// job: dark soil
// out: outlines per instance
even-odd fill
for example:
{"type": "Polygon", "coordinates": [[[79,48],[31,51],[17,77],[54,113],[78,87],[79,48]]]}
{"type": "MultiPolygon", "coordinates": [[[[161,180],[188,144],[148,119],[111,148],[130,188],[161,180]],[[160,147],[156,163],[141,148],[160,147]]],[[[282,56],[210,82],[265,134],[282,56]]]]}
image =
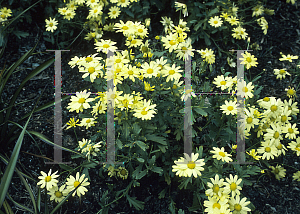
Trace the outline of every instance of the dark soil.
{"type": "MultiPolygon", "coordinates": [[[[267,7],[275,10],[275,15],[267,18],[269,25],[268,35],[263,35],[260,29],[248,32],[252,42],[256,41],[262,47],[261,51],[254,52],[259,64],[256,68],[251,69],[251,74],[246,74],[249,80],[266,68],[258,83],[265,87],[261,93],[261,99],[265,96],[276,96],[285,94],[284,90],[288,85],[282,81],[276,80],[272,69],[284,67],[279,60],[280,56],[279,52],[300,56],[300,13],[295,6],[278,1],[269,1],[267,7]]],[[[242,193],[255,205],[257,213],[266,214],[278,213],[283,214],[300,214],[300,191],[299,182],[292,180],[292,174],[300,169],[298,155],[284,156],[280,164],[286,164],[286,177],[278,182],[273,175],[266,174],[259,179],[260,175],[253,176],[249,179],[254,182],[252,186],[244,186],[242,193]]],[[[189,212],[188,207],[192,206],[192,195],[186,190],[179,191],[176,182],[173,182],[169,193],[166,194],[166,198],[158,199],[158,194],[167,184],[157,176],[153,175],[151,177],[142,179],[140,187],[134,187],[129,194],[138,198],[137,199],[145,202],[145,207],[143,211],[137,211],[124,199],[119,200],[118,204],[112,204],[110,213],[114,214],[121,213],[138,213],[142,214],[169,213],[170,194],[176,204],[176,208],[181,209],[188,213],[203,213],[203,211],[189,212]]],[[[113,184],[115,190],[122,190],[129,181],[121,182],[113,178],[103,180],[99,175],[99,168],[89,170],[92,181],[88,191],[81,201],[76,198],[71,198],[63,207],[63,213],[97,213],[101,208],[98,202],[103,194],[108,188],[108,183],[113,184]]],[[[61,170],[59,166],[44,163],[50,161],[38,156],[53,158],[53,147],[35,138],[37,145],[26,135],[21,148],[20,159],[17,166],[20,170],[36,179],[40,174],[40,170],[48,172],[51,167],[53,171],[61,170]]],[[[38,97],[42,95],[37,107],[54,100],[54,65],[48,68],[40,75],[26,84],[16,102],[33,99],[29,104],[21,104],[16,115],[10,118],[14,121],[32,110],[38,97]]],[[[88,84],[83,81],[80,73],[70,68],[68,63],[73,56],[85,56],[94,52],[94,46],[83,41],[72,47],[70,52],[65,52],[62,56],[62,92],[74,92],[79,88],[88,84]],[[84,44],[84,50],[81,49],[84,44]]],[[[14,92],[25,77],[36,67],[52,57],[55,53],[47,53],[46,49],[56,49],[49,44],[40,40],[35,52],[44,52],[35,55],[23,63],[12,76],[3,96],[3,99],[11,98],[14,92]]],[[[5,54],[0,61],[0,67],[3,68],[5,62],[7,67],[17,60],[37,42],[38,36],[42,33],[42,29],[32,28],[29,37],[21,41],[12,37],[9,41],[5,54]]],[[[32,130],[40,132],[53,142],[54,136],[53,130],[54,112],[54,106],[34,114],[26,130],[32,130]]],[[[18,202],[27,205],[31,202],[28,194],[15,173],[8,193],[18,202]]],[[[75,148],[76,140],[73,129],[63,131],[63,146],[70,148],[75,148]]],[[[73,114],[68,112],[66,108],[68,101],[64,101],[62,104],[63,116],[64,125],[73,114]]],[[[78,140],[90,133],[83,130],[78,133],[78,140]]],[[[64,160],[70,160],[70,153],[63,152],[64,160]]],[[[37,191],[35,182],[29,182],[33,191],[37,191]]],[[[70,164],[72,168],[77,165],[76,160],[70,164]]],[[[9,157],[14,145],[10,144],[9,157]]],[[[4,171],[5,167],[2,163],[0,170],[4,171]]],[[[14,210],[19,209],[10,203],[14,210]]],[[[298,109],[300,101],[298,96],[298,109]]],[[[19,124],[24,125],[26,121],[19,124]]],[[[297,85],[290,85],[296,88],[297,85]]]]}

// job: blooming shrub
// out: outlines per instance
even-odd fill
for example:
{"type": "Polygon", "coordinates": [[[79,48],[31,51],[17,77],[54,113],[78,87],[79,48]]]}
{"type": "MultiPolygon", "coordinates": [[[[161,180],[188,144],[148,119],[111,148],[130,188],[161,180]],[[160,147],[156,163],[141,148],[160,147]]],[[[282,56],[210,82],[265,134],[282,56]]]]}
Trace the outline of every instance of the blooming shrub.
{"type": "MultiPolygon", "coordinates": [[[[58,8],[58,14],[46,20],[46,28],[51,38],[56,35],[65,31],[60,25],[79,19],[87,32],[84,39],[94,44],[96,52],[86,56],[74,56],[68,63],[71,68],[81,73],[84,80],[92,83],[92,92],[84,91],[76,92],[76,96],[72,96],[67,108],[71,112],[77,112],[79,119],[70,118],[67,129],[81,126],[94,134],[79,140],[76,150],[84,156],[73,155],[73,159],[80,161],[82,170],[76,174],[76,178],[71,175],[59,189],[55,175],[42,173],[41,181],[37,184],[49,191],[50,199],[58,202],[71,191],[81,184],[73,194],[80,197],[87,192],[89,183],[85,177],[92,168],[99,167],[103,178],[113,177],[123,183],[125,189],[120,192],[113,187],[102,196],[110,201],[125,196],[130,205],[139,210],[143,209],[144,203],[129,195],[129,190],[140,185],[139,180],[154,173],[158,173],[168,186],[160,193],[160,197],[165,197],[166,191],[176,176],[180,177],[178,191],[184,188],[190,190],[194,198],[191,210],[200,210],[210,213],[245,213],[256,209],[243,194],[242,188],[244,184],[252,185],[247,178],[269,168],[278,181],[286,176],[285,169],[277,164],[276,167],[271,166],[272,162],[288,152],[300,156],[300,139],[296,122],[299,111],[295,97],[298,90],[291,87],[287,89],[287,97],[260,97],[262,86],[256,84],[261,75],[254,78],[238,78],[235,68],[241,64],[246,72],[258,66],[257,51],[249,53],[250,39],[247,32],[245,20],[252,17],[266,35],[268,31],[268,23],[263,15],[273,15],[274,11],[258,4],[249,10],[246,4],[240,3],[239,7],[230,1],[203,2],[193,1],[186,4],[176,2],[174,6],[180,14],[179,18],[162,17],[161,23],[163,28],[161,33],[151,29],[151,19],[145,18],[150,6],[150,1],[118,0],[72,0],[58,8]],[[108,148],[112,146],[107,143],[109,129],[106,125],[108,109],[112,107],[114,111],[115,153],[115,164],[107,163],[108,148]],[[249,165],[236,162],[237,149],[240,145],[235,145],[237,129],[246,139],[246,149],[244,161],[254,163],[249,165]],[[248,49],[238,58],[230,51],[221,49],[216,43],[221,37],[225,44],[248,49]],[[193,60],[191,67],[193,84],[191,88],[185,87],[187,71],[186,64],[191,56],[193,60]],[[225,56],[228,63],[229,71],[216,71],[217,61],[225,56]],[[185,135],[187,122],[192,126],[190,138],[192,142],[186,142],[185,135]],[[188,112],[189,122],[184,121],[188,102],[191,103],[191,113],[188,112]],[[186,154],[184,148],[187,143],[192,143],[192,153],[186,154]],[[199,49],[194,46],[198,40],[203,40],[206,45],[199,49]],[[244,98],[244,104],[241,110],[237,96],[244,98]],[[113,36],[106,38],[110,35],[122,35],[122,41],[117,41],[113,36]],[[108,81],[113,82],[113,89],[108,87],[108,81]],[[243,9],[251,11],[251,16],[247,15],[243,9]],[[86,11],[85,18],[79,11],[86,11]],[[204,74],[210,78],[200,78],[204,74]],[[245,115],[240,119],[237,115],[245,115]],[[234,59],[241,63],[235,64],[234,59]],[[242,127],[236,127],[238,122],[242,127]],[[130,180],[129,184],[123,180],[130,180]]],[[[298,75],[299,70],[293,61],[299,57],[281,53],[278,61],[288,61],[289,68],[274,69],[277,81],[284,81],[287,75],[298,75]]],[[[108,211],[110,203],[100,200],[102,211],[108,211]]],[[[170,201],[170,211],[175,211],[174,201],[170,201]]],[[[298,171],[293,176],[294,180],[300,180],[298,171]]]]}

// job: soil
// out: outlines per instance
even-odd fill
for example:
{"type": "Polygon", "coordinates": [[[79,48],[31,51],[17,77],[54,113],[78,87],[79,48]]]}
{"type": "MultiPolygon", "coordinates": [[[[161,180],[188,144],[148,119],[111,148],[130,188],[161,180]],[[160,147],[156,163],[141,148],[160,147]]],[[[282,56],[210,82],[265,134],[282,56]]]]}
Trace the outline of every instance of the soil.
{"type": "MultiPolygon", "coordinates": [[[[280,56],[279,52],[287,53],[300,56],[300,12],[295,6],[278,1],[268,1],[267,7],[275,10],[275,15],[266,19],[269,23],[268,35],[263,35],[260,29],[249,32],[249,36],[261,46],[263,50],[255,52],[259,65],[251,70],[251,74],[245,74],[250,79],[266,68],[259,81],[259,85],[265,86],[261,93],[261,99],[265,96],[276,96],[284,94],[288,84],[276,79],[273,73],[273,68],[282,68],[282,63],[278,60],[280,56]]],[[[273,175],[265,174],[260,179],[260,175],[252,176],[253,186],[243,186],[243,193],[253,204],[256,208],[255,214],[270,214],[274,213],[300,214],[300,187],[299,182],[292,180],[292,174],[300,169],[298,155],[286,155],[280,163],[291,167],[285,167],[287,176],[278,182],[273,175]]],[[[154,213],[170,213],[169,208],[170,203],[169,194],[176,204],[176,208],[181,209],[188,213],[203,213],[203,211],[188,212],[188,207],[192,206],[192,195],[186,190],[179,191],[175,182],[171,185],[170,192],[166,194],[166,198],[158,199],[158,194],[167,184],[154,175],[142,179],[140,187],[135,187],[129,194],[146,203],[143,211],[138,211],[131,207],[125,199],[121,199],[117,204],[112,204],[109,213],[115,214],[120,213],[137,213],[141,214],[154,213]]],[[[31,112],[40,94],[39,106],[54,100],[54,65],[48,68],[35,78],[31,80],[25,85],[16,102],[33,99],[29,104],[21,104],[15,115],[11,119],[15,121],[26,113],[31,112]]],[[[101,208],[98,202],[102,195],[108,189],[108,183],[113,184],[115,189],[120,190],[125,187],[127,181],[123,184],[114,178],[102,179],[99,174],[99,168],[89,170],[92,180],[88,191],[82,201],[72,198],[63,206],[63,213],[97,213],[101,208]]],[[[36,138],[36,145],[27,134],[23,142],[17,167],[37,179],[41,170],[47,172],[51,167],[53,171],[61,170],[58,165],[44,164],[49,161],[38,156],[53,158],[53,147],[36,138]]],[[[94,52],[93,45],[80,40],[70,51],[62,54],[62,92],[73,92],[78,88],[86,85],[79,72],[71,69],[67,64],[73,56],[86,56],[94,52]],[[85,47],[83,51],[82,44],[85,47]]],[[[45,49],[55,49],[50,43],[40,40],[35,52],[40,52],[24,62],[12,76],[3,95],[3,99],[9,99],[22,81],[34,68],[53,57],[53,53],[48,53],[45,49]]],[[[38,37],[43,31],[42,27],[32,27],[28,26],[29,36],[21,41],[13,37],[9,39],[5,54],[0,60],[0,65],[2,69],[5,61],[7,67],[17,60],[38,41],[38,37]]],[[[27,129],[40,132],[53,142],[54,136],[53,130],[54,112],[54,107],[35,113],[32,117],[27,129]]],[[[15,173],[8,193],[18,202],[26,205],[30,204],[30,198],[15,173]]],[[[71,129],[63,131],[63,146],[70,148],[75,148],[76,140],[74,133],[71,129]]],[[[73,114],[65,110],[67,102],[62,102],[63,123],[64,125],[73,114]]],[[[77,134],[78,140],[90,133],[83,130],[77,134]]],[[[70,154],[63,151],[64,160],[70,160],[70,154]]],[[[35,194],[37,190],[35,182],[29,182],[35,194]]],[[[14,144],[11,144],[7,156],[12,151],[14,144]]],[[[19,209],[10,203],[14,211],[19,209]]],[[[76,161],[71,163],[71,167],[76,166],[76,161]]],[[[6,168],[2,163],[1,170],[6,168]]],[[[298,109],[300,101],[298,96],[298,109]]],[[[296,88],[298,85],[290,85],[296,88]]],[[[220,65],[225,64],[223,60],[220,65]]],[[[24,125],[26,121],[19,124],[24,125]]],[[[216,67],[216,71],[221,70],[216,67]]],[[[22,211],[18,213],[27,213],[22,211]]]]}

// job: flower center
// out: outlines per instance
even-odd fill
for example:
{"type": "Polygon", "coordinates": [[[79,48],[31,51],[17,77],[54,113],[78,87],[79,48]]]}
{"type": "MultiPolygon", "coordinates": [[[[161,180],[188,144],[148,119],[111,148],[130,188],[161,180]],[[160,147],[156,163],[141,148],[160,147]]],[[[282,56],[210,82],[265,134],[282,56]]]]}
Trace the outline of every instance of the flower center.
{"type": "Polygon", "coordinates": [[[247,118],[247,123],[250,124],[252,123],[253,119],[250,117],[247,118]]]}
{"type": "Polygon", "coordinates": [[[98,108],[98,110],[101,110],[102,108],[101,104],[98,108]]]}
{"type": "Polygon", "coordinates": [[[250,57],[248,57],[247,56],[246,61],[250,63],[252,61],[250,57]]]}
{"type": "Polygon", "coordinates": [[[151,74],[153,73],[153,69],[149,68],[148,70],[147,68],[147,73],[150,74],[151,74]]]}
{"type": "Polygon", "coordinates": [[[220,82],[221,85],[225,85],[226,84],[226,80],[225,82],[224,80],[220,82]]]}
{"type": "Polygon", "coordinates": [[[223,152],[219,152],[219,155],[223,157],[225,157],[225,153],[223,152]]]}
{"type": "Polygon", "coordinates": [[[177,43],[173,40],[172,40],[168,43],[171,45],[175,45],[177,43]]]}
{"type": "Polygon", "coordinates": [[[274,134],[274,138],[277,139],[278,139],[279,135],[280,135],[278,131],[277,130],[274,134]]]}
{"type": "Polygon", "coordinates": [[[236,204],[235,203],[234,208],[236,211],[241,211],[242,208],[240,204],[236,204]]]}
{"type": "Polygon", "coordinates": [[[232,106],[228,106],[227,108],[230,112],[231,110],[232,112],[233,108],[232,106]]]}
{"type": "Polygon", "coordinates": [[[266,147],[265,150],[266,152],[270,152],[271,150],[271,148],[270,147],[266,147]]]}
{"type": "Polygon", "coordinates": [[[84,103],[85,101],[85,99],[84,98],[80,98],[78,102],[80,103],[84,103]]]}
{"type": "Polygon", "coordinates": [[[128,30],[128,27],[127,26],[123,26],[122,29],[124,30],[128,30]]]}
{"type": "Polygon", "coordinates": [[[193,161],[189,161],[187,165],[189,169],[194,169],[195,167],[195,163],[193,161]]]}
{"type": "Polygon", "coordinates": [[[172,90],[173,89],[177,89],[177,85],[173,84],[172,90]]]}
{"type": "Polygon", "coordinates": [[[218,203],[214,203],[213,206],[213,208],[217,208],[220,209],[221,207],[222,206],[218,203]]]}
{"type": "Polygon", "coordinates": [[[216,20],[215,19],[214,24],[218,24],[218,21],[216,20]]]}
{"type": "Polygon", "coordinates": [[[248,91],[247,87],[243,87],[242,91],[244,92],[248,92],[248,91]]]}
{"type": "Polygon", "coordinates": [[[230,184],[230,188],[233,192],[237,187],[236,182],[235,184],[234,182],[230,184]]]}
{"type": "Polygon", "coordinates": [[[142,47],[142,52],[148,52],[148,48],[145,46],[142,47]]]}
{"type": "Polygon", "coordinates": [[[144,110],[142,111],[141,112],[142,115],[146,115],[147,113],[148,112],[144,110]]]}
{"type": "Polygon", "coordinates": [[[124,176],[127,174],[125,169],[122,169],[120,172],[121,175],[124,176]]]}
{"type": "Polygon", "coordinates": [[[121,62],[121,59],[115,59],[117,60],[114,62],[119,63],[121,62]]]}
{"type": "Polygon", "coordinates": [[[214,193],[218,193],[219,191],[219,185],[215,184],[213,187],[213,191],[214,193]]]}
{"type": "Polygon", "coordinates": [[[55,195],[57,198],[61,198],[62,197],[62,193],[59,191],[55,191],[55,195]]]}
{"type": "Polygon", "coordinates": [[[128,72],[129,75],[132,75],[133,73],[132,69],[131,71],[130,69],[128,72]]]}
{"type": "Polygon", "coordinates": [[[282,75],[286,73],[286,71],[282,69],[278,72],[282,75]]]}
{"type": "Polygon", "coordinates": [[[292,128],[288,128],[288,132],[291,133],[293,133],[294,132],[292,128]]]}
{"type": "Polygon", "coordinates": [[[90,123],[91,121],[92,120],[88,119],[87,118],[86,123],[90,123]]]}
{"type": "Polygon", "coordinates": [[[139,34],[140,33],[143,33],[143,29],[139,28],[141,29],[138,29],[139,34]]]}
{"type": "Polygon", "coordinates": [[[295,93],[296,92],[292,89],[290,89],[286,92],[291,96],[293,96],[295,93]]]}
{"type": "Polygon", "coordinates": [[[79,181],[75,181],[74,184],[75,189],[80,183],[79,181]]]}
{"type": "Polygon", "coordinates": [[[49,23],[49,26],[52,27],[53,25],[53,23],[49,23]]]}
{"type": "Polygon", "coordinates": [[[287,119],[287,115],[286,117],[285,115],[281,117],[281,122],[285,122],[287,119]]]}
{"type": "Polygon", "coordinates": [[[182,50],[187,50],[187,48],[186,47],[182,47],[182,50]]]}
{"type": "Polygon", "coordinates": [[[136,44],[137,41],[136,40],[132,40],[131,43],[132,44],[136,44]]]}
{"type": "Polygon", "coordinates": [[[104,48],[109,48],[109,45],[108,44],[104,44],[103,47],[104,48]]]}
{"type": "Polygon", "coordinates": [[[273,112],[277,110],[277,106],[276,105],[272,105],[270,109],[271,109],[272,113],[273,112]]]}
{"type": "Polygon", "coordinates": [[[282,144],[280,142],[279,145],[278,144],[277,149],[281,150],[282,148],[282,144]]]}
{"type": "Polygon", "coordinates": [[[275,174],[278,174],[279,172],[280,171],[276,168],[274,171],[275,174]]]}
{"type": "Polygon", "coordinates": [[[116,14],[116,11],[112,11],[112,14],[116,14]]]}
{"type": "Polygon", "coordinates": [[[91,74],[95,72],[95,68],[94,67],[90,67],[89,69],[88,67],[88,72],[91,74]]]}
{"type": "Polygon", "coordinates": [[[125,0],[121,0],[122,3],[125,3],[125,0]]]}
{"type": "Polygon", "coordinates": [[[171,75],[172,75],[176,72],[174,70],[170,70],[169,73],[171,75]]]}
{"type": "Polygon", "coordinates": [[[90,62],[94,59],[91,57],[86,57],[85,61],[88,62],[90,62]]]}
{"type": "Polygon", "coordinates": [[[47,176],[46,178],[45,176],[45,182],[50,182],[51,180],[51,176],[47,176]]]}
{"type": "Polygon", "coordinates": [[[265,97],[263,100],[263,101],[267,102],[271,99],[269,97],[265,97]]]}

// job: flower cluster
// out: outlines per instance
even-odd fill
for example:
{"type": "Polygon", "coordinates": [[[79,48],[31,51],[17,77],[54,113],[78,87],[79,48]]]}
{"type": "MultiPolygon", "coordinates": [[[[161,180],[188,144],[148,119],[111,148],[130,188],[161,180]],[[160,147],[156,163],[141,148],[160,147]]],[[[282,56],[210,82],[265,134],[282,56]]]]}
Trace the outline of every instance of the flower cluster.
{"type": "Polygon", "coordinates": [[[208,213],[241,213],[245,214],[249,211],[252,211],[246,206],[250,204],[250,201],[245,201],[248,199],[245,197],[240,199],[240,190],[243,189],[239,186],[243,179],[238,179],[238,176],[236,175],[233,177],[230,173],[230,177],[225,179],[228,182],[224,182],[224,179],[220,179],[218,174],[216,174],[214,179],[210,178],[212,183],[208,182],[207,184],[209,188],[205,192],[209,199],[204,201],[204,206],[206,207],[204,211],[208,213]]]}
{"type": "Polygon", "coordinates": [[[85,186],[87,186],[91,183],[87,182],[88,178],[85,178],[85,174],[80,175],[79,171],[76,173],[76,177],[70,176],[67,180],[66,184],[64,184],[59,187],[58,186],[58,181],[59,180],[55,179],[59,177],[59,175],[56,175],[58,171],[54,172],[56,173],[51,173],[51,168],[48,173],[47,175],[45,172],[41,171],[42,176],[37,177],[41,180],[36,184],[41,186],[39,187],[42,188],[46,188],[46,189],[51,197],[50,200],[55,200],[55,202],[59,202],[63,200],[66,196],[78,186],[79,186],[76,190],[71,196],[75,196],[76,193],[79,197],[86,194],[84,193],[88,191],[85,186]]]}

